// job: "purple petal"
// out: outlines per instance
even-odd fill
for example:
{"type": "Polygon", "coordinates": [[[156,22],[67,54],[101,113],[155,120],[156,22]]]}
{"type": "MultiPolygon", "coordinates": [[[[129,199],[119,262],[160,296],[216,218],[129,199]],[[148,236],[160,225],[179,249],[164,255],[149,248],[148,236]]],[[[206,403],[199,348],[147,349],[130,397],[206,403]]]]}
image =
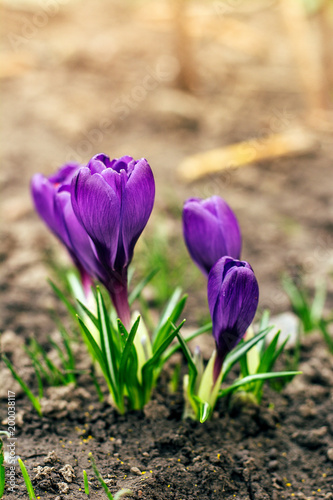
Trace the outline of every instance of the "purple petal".
{"type": "Polygon", "coordinates": [[[80,165],[78,164],[73,163],[71,164],[66,164],[61,167],[56,173],[48,177],[48,179],[55,187],[55,188],[60,185],[69,185],[73,177],[76,172],[80,167],[80,165]]]}
{"type": "Polygon", "coordinates": [[[155,195],[155,184],[152,171],[148,163],[145,159],[141,159],[136,164],[128,180],[123,194],[121,224],[122,222],[122,243],[126,258],[127,264],[131,261],[135,244],[147,223],[153,208],[155,195]]]}
{"type": "Polygon", "coordinates": [[[62,232],[64,236],[63,240],[70,252],[74,261],[80,265],[84,269],[92,276],[99,278],[102,273],[101,266],[98,261],[92,246],[92,243],[87,233],[84,228],[79,222],[73,211],[71,200],[70,192],[64,190],[56,194],[55,199],[55,212],[59,227],[63,228],[62,232]]]}
{"type": "Polygon", "coordinates": [[[53,185],[47,178],[40,174],[35,174],[31,181],[31,188],[32,196],[36,210],[41,218],[42,218],[51,230],[59,237],[61,236],[61,230],[58,226],[55,216],[54,205],[54,197],[55,189],[53,185]]]}
{"type": "Polygon", "coordinates": [[[225,355],[235,347],[244,335],[246,331],[253,319],[258,305],[259,291],[258,284],[252,269],[248,263],[235,260],[228,257],[224,257],[218,261],[209,274],[208,285],[208,297],[209,307],[213,323],[213,333],[217,346],[220,358],[224,359],[225,355]]]}
{"type": "Polygon", "coordinates": [[[97,173],[92,175],[89,169],[85,167],[80,169],[76,176],[73,178],[71,191],[72,195],[72,205],[75,214],[95,244],[97,253],[103,265],[113,270],[117,252],[117,244],[119,235],[120,215],[120,201],[117,194],[101,175],[97,173]]]}
{"type": "Polygon", "coordinates": [[[223,256],[229,255],[235,258],[239,258],[241,249],[241,235],[237,219],[232,211],[225,201],[215,195],[207,200],[194,199],[190,199],[184,204],[183,217],[183,230],[185,242],[192,258],[204,274],[208,275],[209,272],[216,262],[223,256]]]}

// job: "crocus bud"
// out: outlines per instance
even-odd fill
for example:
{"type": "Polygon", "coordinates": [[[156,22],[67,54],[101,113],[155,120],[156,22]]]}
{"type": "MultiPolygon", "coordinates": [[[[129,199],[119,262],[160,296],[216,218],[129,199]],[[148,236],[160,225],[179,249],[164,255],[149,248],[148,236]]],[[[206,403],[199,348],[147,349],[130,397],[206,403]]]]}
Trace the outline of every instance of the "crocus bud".
{"type": "Polygon", "coordinates": [[[99,278],[108,290],[120,318],[127,327],[130,323],[130,318],[127,294],[127,268],[132,259],[134,247],[149,218],[154,204],[155,186],[153,174],[148,162],[144,159],[136,161],[127,155],[118,159],[110,160],[105,154],[100,154],[93,157],[85,167],[80,168],[73,179],[71,189],[73,210],[79,221],[94,243],[96,254],[102,267],[102,272],[99,278]]]}
{"type": "Polygon", "coordinates": [[[184,238],[189,252],[193,260],[204,274],[208,275],[211,269],[218,260],[224,256],[230,256],[236,259],[240,259],[241,247],[241,234],[238,222],[234,213],[225,201],[221,198],[217,196],[213,196],[207,199],[192,198],[187,200],[184,205],[183,214],[183,228],[184,238]]]}
{"type": "Polygon", "coordinates": [[[217,354],[214,367],[214,381],[218,378],[226,355],[239,343],[253,319],[257,310],[259,295],[259,290],[257,281],[251,266],[246,262],[233,259],[230,257],[222,257],[215,265],[209,273],[208,282],[208,302],[213,325],[213,334],[216,344],[217,354]]]}
{"type": "Polygon", "coordinates": [[[73,176],[79,169],[81,165],[73,164],[68,164],[61,167],[56,174],[46,177],[41,174],[35,174],[32,179],[31,184],[31,188],[32,196],[36,210],[45,223],[60,240],[65,245],[80,273],[83,287],[87,295],[91,285],[91,276],[95,275],[99,265],[92,249],[90,240],[87,234],[78,221],[73,211],[70,199],[70,187],[73,176]]]}

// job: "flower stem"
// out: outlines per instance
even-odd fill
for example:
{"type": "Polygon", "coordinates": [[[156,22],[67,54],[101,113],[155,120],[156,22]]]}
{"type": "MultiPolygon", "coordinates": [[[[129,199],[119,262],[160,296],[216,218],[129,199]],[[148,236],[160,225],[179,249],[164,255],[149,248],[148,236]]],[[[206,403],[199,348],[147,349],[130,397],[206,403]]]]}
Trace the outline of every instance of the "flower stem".
{"type": "Polygon", "coordinates": [[[126,285],[119,286],[110,293],[112,301],[117,312],[118,317],[122,322],[127,330],[129,330],[131,321],[129,304],[128,297],[127,282],[126,285]]]}

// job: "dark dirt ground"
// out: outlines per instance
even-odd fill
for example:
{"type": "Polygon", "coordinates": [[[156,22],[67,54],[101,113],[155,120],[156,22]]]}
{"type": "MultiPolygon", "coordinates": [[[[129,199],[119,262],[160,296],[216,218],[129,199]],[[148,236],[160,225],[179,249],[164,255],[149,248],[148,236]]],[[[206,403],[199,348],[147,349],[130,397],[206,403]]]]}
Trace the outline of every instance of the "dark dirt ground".
{"type": "MultiPolygon", "coordinates": [[[[86,1],[82,3],[59,0],[53,9],[16,7],[16,0],[2,8],[2,127],[1,138],[2,166],[0,176],[1,201],[1,259],[0,296],[1,331],[18,333],[8,351],[15,351],[17,341],[34,335],[43,341],[55,328],[46,311],[59,307],[46,282],[51,255],[59,264],[68,265],[67,256],[33,212],[28,185],[34,172],[49,174],[69,159],[84,162],[101,150],[112,157],[130,154],[136,158],[146,156],[154,171],[157,187],[156,207],[145,234],[161,233],[169,240],[169,253],[179,276],[183,275],[190,295],[185,315],[191,326],[207,313],[204,281],[187,256],[181,238],[180,212],[186,197],[221,195],[231,204],[240,221],[244,241],[243,258],[251,262],[260,283],[260,308],[269,307],[274,314],[289,308],[279,281],[284,270],[303,275],[305,283],[312,289],[316,280],[333,271],[332,134],[329,130],[313,130],[319,147],[309,156],[278,159],[234,170],[190,184],[184,184],[175,172],[184,156],[255,137],[259,148],[268,135],[303,123],[306,105],[276,2],[237,2],[228,15],[246,24],[263,41],[256,55],[215,40],[208,32],[192,41],[195,81],[192,94],[180,89],[177,83],[179,64],[167,2],[86,1]]],[[[291,498],[332,498],[332,464],[326,454],[332,446],[332,362],[319,341],[303,349],[304,376],[297,379],[282,396],[268,392],[268,402],[274,402],[274,409],[254,409],[232,418],[220,407],[221,418],[215,418],[205,426],[180,421],[180,399],[164,396],[163,385],[156,394],[157,420],[135,414],[118,418],[110,408],[80,394],[77,409],[55,420],[46,416],[41,423],[28,411],[20,431],[20,450],[30,472],[53,449],[59,458],[50,479],[45,478],[48,493],[43,493],[35,481],[40,498],[56,498],[59,493],[53,485],[59,482],[58,468],[69,462],[77,477],[64,498],[83,498],[80,470],[88,468],[88,451],[92,451],[105,477],[109,476],[111,488],[130,487],[140,499],[235,498],[253,500],[291,498]],[[139,477],[129,471],[133,465],[147,473],[139,477]],[[86,444],[80,436],[94,436],[86,444]],[[319,362],[326,366],[324,377],[319,362]]],[[[216,15],[216,3],[193,2],[192,11],[216,15]]],[[[12,382],[2,369],[5,394],[12,382]]],[[[17,399],[18,410],[28,409],[25,399],[17,399]]],[[[139,243],[136,258],[148,251],[146,246],[139,243]]],[[[332,305],[333,281],[328,284],[329,301],[332,305]]],[[[92,498],[103,498],[97,491],[92,498]]]]}

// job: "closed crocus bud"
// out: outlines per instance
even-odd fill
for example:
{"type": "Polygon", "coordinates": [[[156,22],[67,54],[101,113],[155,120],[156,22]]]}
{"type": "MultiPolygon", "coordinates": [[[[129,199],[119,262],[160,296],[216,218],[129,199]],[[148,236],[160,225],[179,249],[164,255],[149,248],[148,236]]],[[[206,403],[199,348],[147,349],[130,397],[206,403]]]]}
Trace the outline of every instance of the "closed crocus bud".
{"type": "Polygon", "coordinates": [[[127,268],[132,259],[134,247],[149,218],[153,207],[155,194],[155,185],[152,171],[146,159],[135,160],[129,156],[125,156],[118,159],[110,160],[104,153],[92,157],[87,166],[80,169],[73,178],[71,191],[73,208],[76,216],[94,243],[96,253],[103,269],[102,274],[99,278],[108,290],[121,320],[128,327],[130,323],[130,317],[127,293],[127,268]]]}
{"type": "Polygon", "coordinates": [[[74,175],[80,167],[80,165],[74,164],[68,164],[61,167],[56,174],[46,177],[41,174],[35,174],[32,179],[31,184],[31,190],[32,196],[36,210],[45,223],[60,240],[65,245],[80,273],[83,286],[86,294],[88,294],[91,286],[91,276],[96,275],[96,270],[98,267],[98,263],[92,249],[90,240],[87,234],[78,221],[73,211],[70,199],[70,188],[72,179],[74,175]]]}
{"type": "Polygon", "coordinates": [[[208,301],[213,327],[213,334],[216,344],[217,354],[214,369],[214,382],[216,381],[221,371],[222,365],[226,356],[240,341],[253,320],[257,309],[259,296],[259,289],[257,281],[251,266],[246,262],[233,259],[230,257],[222,257],[215,265],[209,273],[208,282],[208,301]]]}
{"type": "Polygon", "coordinates": [[[224,256],[230,256],[236,259],[240,259],[241,247],[241,234],[238,222],[234,213],[225,201],[221,198],[217,196],[213,196],[207,199],[192,198],[187,200],[184,205],[183,214],[183,229],[184,237],[189,253],[194,261],[205,275],[208,275],[211,269],[218,260],[224,256]]]}

